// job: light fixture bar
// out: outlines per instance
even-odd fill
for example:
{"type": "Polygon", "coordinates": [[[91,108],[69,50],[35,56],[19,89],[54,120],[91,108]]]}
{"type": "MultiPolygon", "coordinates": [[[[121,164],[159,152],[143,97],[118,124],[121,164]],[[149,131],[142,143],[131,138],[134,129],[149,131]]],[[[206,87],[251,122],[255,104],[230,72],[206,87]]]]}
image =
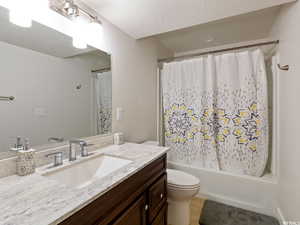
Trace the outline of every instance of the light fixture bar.
{"type": "Polygon", "coordinates": [[[82,8],[76,4],[75,4],[73,0],[67,0],[59,1],[59,2],[56,0],[50,0],[50,8],[55,11],[64,16],[70,19],[75,16],[77,16],[81,13],[84,14],[89,17],[91,21],[98,23],[101,25],[102,23],[98,18],[98,17],[93,15],[89,12],[82,8]]]}
{"type": "Polygon", "coordinates": [[[83,9],[77,6],[80,12],[81,12],[89,17],[90,17],[90,19],[94,22],[98,22],[96,23],[102,24],[102,23],[98,18],[97,16],[94,16],[90,14],[90,13],[83,9]]]}

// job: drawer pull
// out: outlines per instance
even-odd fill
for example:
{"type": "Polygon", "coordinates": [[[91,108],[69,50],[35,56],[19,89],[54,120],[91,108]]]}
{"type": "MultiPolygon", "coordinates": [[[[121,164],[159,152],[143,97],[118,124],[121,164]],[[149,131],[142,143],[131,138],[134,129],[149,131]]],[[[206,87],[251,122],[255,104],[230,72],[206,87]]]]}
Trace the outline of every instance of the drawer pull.
{"type": "Polygon", "coordinates": [[[150,208],[149,207],[146,203],[145,207],[145,211],[146,211],[150,208]]]}
{"type": "Polygon", "coordinates": [[[162,194],[160,194],[160,198],[162,199],[164,195],[162,194]]]}

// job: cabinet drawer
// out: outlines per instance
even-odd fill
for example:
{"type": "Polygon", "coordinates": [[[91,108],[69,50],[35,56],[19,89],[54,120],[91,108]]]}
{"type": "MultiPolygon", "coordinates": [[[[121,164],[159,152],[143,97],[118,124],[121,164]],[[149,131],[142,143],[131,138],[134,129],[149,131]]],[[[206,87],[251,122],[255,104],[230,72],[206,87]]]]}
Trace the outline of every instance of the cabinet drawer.
{"type": "Polygon", "coordinates": [[[163,205],[166,203],[167,197],[167,175],[165,174],[159,179],[150,187],[148,192],[149,208],[149,213],[148,222],[151,223],[156,216],[161,210],[163,205]]]}

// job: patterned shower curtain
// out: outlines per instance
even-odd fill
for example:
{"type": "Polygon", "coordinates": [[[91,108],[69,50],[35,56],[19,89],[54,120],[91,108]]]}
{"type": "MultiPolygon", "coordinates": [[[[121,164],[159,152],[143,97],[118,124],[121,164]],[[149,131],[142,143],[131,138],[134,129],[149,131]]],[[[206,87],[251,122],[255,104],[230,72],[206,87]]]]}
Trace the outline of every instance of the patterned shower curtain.
{"type": "Polygon", "coordinates": [[[179,163],[188,164],[194,167],[226,171],[234,173],[255,176],[262,176],[265,169],[268,157],[268,116],[267,85],[265,63],[262,51],[258,50],[209,56],[180,62],[164,63],[162,73],[162,87],[164,118],[165,140],[166,146],[170,146],[172,150],[169,154],[169,160],[179,163]]]}

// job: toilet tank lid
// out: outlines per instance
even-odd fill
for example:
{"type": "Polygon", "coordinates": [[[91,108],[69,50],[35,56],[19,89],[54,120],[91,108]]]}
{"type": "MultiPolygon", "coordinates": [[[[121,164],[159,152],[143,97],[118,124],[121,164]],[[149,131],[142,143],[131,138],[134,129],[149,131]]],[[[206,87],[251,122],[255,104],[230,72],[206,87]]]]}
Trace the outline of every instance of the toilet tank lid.
{"type": "Polygon", "coordinates": [[[168,183],[173,185],[180,186],[195,186],[200,184],[200,180],[196,177],[187,173],[186,173],[182,171],[171,169],[167,169],[168,181],[168,183]]]}

